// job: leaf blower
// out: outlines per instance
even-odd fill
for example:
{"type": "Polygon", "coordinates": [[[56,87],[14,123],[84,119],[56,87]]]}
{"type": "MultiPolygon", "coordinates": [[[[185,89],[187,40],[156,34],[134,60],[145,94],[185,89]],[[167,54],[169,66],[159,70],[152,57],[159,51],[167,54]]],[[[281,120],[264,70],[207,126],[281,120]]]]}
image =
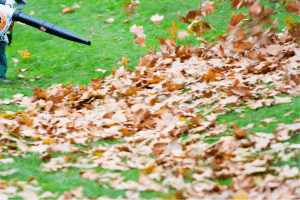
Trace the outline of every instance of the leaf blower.
{"type": "Polygon", "coordinates": [[[19,10],[23,9],[25,4],[26,4],[26,0],[0,0],[0,38],[3,42],[8,40],[6,33],[9,29],[14,21],[18,21],[39,29],[40,30],[59,37],[72,41],[88,45],[92,45],[90,41],[85,39],[70,31],[46,21],[41,20],[26,14],[23,13],[19,10]],[[18,8],[14,9],[13,7],[16,2],[18,4],[18,8]]]}

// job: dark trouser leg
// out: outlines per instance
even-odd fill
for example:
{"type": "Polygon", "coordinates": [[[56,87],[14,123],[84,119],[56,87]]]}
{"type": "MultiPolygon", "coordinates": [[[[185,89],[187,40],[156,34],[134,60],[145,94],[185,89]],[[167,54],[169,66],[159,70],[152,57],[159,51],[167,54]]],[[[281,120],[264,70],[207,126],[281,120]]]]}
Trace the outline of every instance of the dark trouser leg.
{"type": "Polygon", "coordinates": [[[5,53],[5,48],[7,44],[6,42],[0,41],[0,78],[6,78],[5,73],[6,75],[7,67],[7,61],[5,53]]]}

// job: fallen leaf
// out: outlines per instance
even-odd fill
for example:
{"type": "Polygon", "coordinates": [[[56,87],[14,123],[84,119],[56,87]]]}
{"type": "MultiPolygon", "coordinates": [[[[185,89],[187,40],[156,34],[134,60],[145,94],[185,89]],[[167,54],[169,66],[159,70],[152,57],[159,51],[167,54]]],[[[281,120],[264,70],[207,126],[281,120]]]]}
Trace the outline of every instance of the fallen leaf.
{"type": "Polygon", "coordinates": [[[186,39],[184,38],[190,35],[186,32],[188,31],[178,31],[177,36],[178,39],[182,41],[182,40],[186,39]]]}
{"type": "Polygon", "coordinates": [[[232,121],[231,126],[234,130],[233,134],[238,138],[242,138],[246,136],[247,134],[244,130],[234,123],[232,121]]]}
{"type": "Polygon", "coordinates": [[[241,191],[236,195],[233,196],[233,199],[236,200],[248,200],[248,194],[242,190],[243,191],[241,191]]]}
{"type": "Polygon", "coordinates": [[[24,51],[18,51],[20,55],[24,58],[30,58],[31,56],[29,51],[27,51],[27,49],[24,51]]]}
{"type": "Polygon", "coordinates": [[[62,12],[62,13],[67,14],[68,13],[72,13],[76,11],[70,7],[67,7],[63,9],[62,12]]]}
{"type": "Polygon", "coordinates": [[[161,16],[157,14],[156,14],[152,16],[151,17],[151,22],[152,20],[155,24],[159,25],[164,18],[164,16],[161,16]]]}
{"type": "Polygon", "coordinates": [[[74,8],[72,9],[76,8],[80,8],[80,6],[76,3],[74,3],[71,8],[74,8]]]}
{"type": "Polygon", "coordinates": [[[18,68],[19,73],[20,72],[24,72],[29,70],[26,68],[18,68]]]}
{"type": "Polygon", "coordinates": [[[109,18],[105,20],[109,23],[111,23],[115,21],[114,18],[109,18]]]}
{"type": "Polygon", "coordinates": [[[7,158],[3,159],[0,159],[0,163],[1,163],[5,164],[14,162],[14,159],[12,158],[7,158]]]}
{"type": "Polygon", "coordinates": [[[18,74],[18,77],[22,78],[26,78],[24,75],[20,74],[18,74]]]}
{"type": "Polygon", "coordinates": [[[268,123],[272,122],[277,121],[276,118],[277,117],[274,117],[270,118],[266,118],[260,121],[268,123]]]}
{"type": "Polygon", "coordinates": [[[136,26],[134,23],[134,25],[130,27],[130,32],[132,32],[139,38],[145,38],[146,36],[144,33],[143,26],[136,26]]]}
{"type": "Polygon", "coordinates": [[[291,97],[280,97],[276,96],[274,97],[275,99],[275,104],[284,103],[291,103],[292,102],[291,97]]]}
{"type": "Polygon", "coordinates": [[[104,73],[107,71],[99,68],[94,71],[96,71],[104,73]]]}

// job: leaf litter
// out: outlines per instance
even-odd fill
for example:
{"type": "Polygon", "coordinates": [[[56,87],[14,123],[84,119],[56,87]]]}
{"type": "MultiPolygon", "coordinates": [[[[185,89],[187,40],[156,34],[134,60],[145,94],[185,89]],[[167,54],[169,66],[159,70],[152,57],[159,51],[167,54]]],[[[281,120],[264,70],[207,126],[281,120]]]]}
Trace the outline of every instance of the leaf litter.
{"type": "MultiPolygon", "coordinates": [[[[38,152],[42,161],[43,171],[51,172],[71,168],[85,168],[80,173],[81,177],[93,181],[108,183],[108,187],[120,190],[127,189],[126,197],[139,197],[139,191],[160,191],[168,194],[170,187],[177,190],[177,198],[232,198],[236,199],[247,198],[299,198],[299,169],[295,167],[277,167],[268,165],[299,156],[297,151],[285,151],[289,148],[298,149],[297,145],[282,141],[289,139],[300,129],[299,123],[289,124],[280,124],[274,134],[248,131],[254,124],[242,128],[235,124],[217,124],[218,117],[232,111],[227,106],[236,106],[245,105],[252,109],[283,103],[291,103],[291,97],[279,97],[280,93],[295,96],[300,94],[299,69],[300,46],[295,43],[296,39],[287,31],[283,33],[275,34],[274,28],[263,30],[261,24],[270,24],[272,11],[253,1],[233,1],[233,7],[247,6],[251,20],[241,21],[247,16],[234,14],[229,21],[228,34],[219,37],[219,41],[216,45],[186,46],[176,46],[175,39],[161,39],[160,52],[150,52],[140,59],[135,71],[126,69],[127,57],[123,58],[122,66],[112,71],[112,75],[100,79],[95,77],[89,86],[56,84],[44,90],[36,86],[33,96],[25,97],[21,94],[15,95],[13,100],[1,100],[1,103],[27,105],[27,109],[23,111],[2,113],[0,123],[1,155],[23,156],[27,152],[38,152]],[[139,181],[125,180],[120,173],[94,172],[96,167],[112,170],[125,171],[132,169],[140,169],[139,181]],[[89,143],[107,139],[124,140],[124,144],[100,145],[84,150],[77,145],[87,146],[89,143]],[[51,157],[52,152],[83,153],[86,157],[79,156],[74,164],[69,156],[51,157]],[[232,179],[232,185],[221,185],[212,180],[223,180],[232,179]],[[204,142],[216,137],[220,139],[213,143],[204,142]],[[200,106],[211,106],[211,108],[200,109],[200,106]],[[187,182],[183,180],[189,177],[193,181],[187,182]],[[246,28],[250,29],[250,34],[246,35],[246,28]],[[199,114],[201,109],[205,114],[199,114]],[[187,139],[182,139],[185,134],[187,139]]],[[[0,181],[0,196],[4,198],[15,195],[37,197],[34,189],[11,185],[6,181],[0,181]]],[[[204,2],[201,10],[188,14],[185,18],[180,15],[181,20],[190,23],[191,15],[202,16],[214,12],[215,3],[204,2]]],[[[58,198],[82,198],[83,186],[66,192],[58,198]]],[[[129,29],[135,34],[135,38],[145,38],[142,27],[135,25],[129,29]]],[[[12,158],[1,158],[0,163],[8,163],[15,162],[12,158]]],[[[53,197],[53,193],[45,192],[39,197],[53,197]]],[[[276,121],[274,117],[261,120],[266,123],[276,121]]],[[[133,0],[124,6],[134,6],[133,0]]],[[[8,171],[1,174],[9,174],[14,172],[8,171]]]]}

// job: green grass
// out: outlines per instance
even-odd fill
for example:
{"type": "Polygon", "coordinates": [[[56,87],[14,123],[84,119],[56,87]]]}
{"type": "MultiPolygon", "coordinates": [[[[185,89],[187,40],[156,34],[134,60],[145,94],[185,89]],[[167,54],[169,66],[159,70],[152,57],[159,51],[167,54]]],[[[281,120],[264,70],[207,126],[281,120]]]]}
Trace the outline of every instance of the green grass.
{"type": "MultiPolygon", "coordinates": [[[[101,78],[105,75],[109,75],[113,66],[120,67],[118,63],[124,55],[130,59],[127,67],[134,69],[141,57],[158,44],[157,37],[169,37],[166,28],[171,26],[172,18],[179,26],[179,30],[185,30],[188,25],[179,21],[177,14],[179,10],[184,17],[191,10],[198,9],[200,1],[161,0],[157,1],[140,0],[141,5],[136,11],[139,15],[133,16],[126,25],[123,21],[127,18],[122,8],[123,0],[89,0],[81,4],[77,1],[71,0],[54,0],[50,1],[42,0],[31,0],[22,12],[28,14],[33,10],[37,10],[33,17],[48,21],[67,29],[91,41],[93,45],[87,46],[62,39],[42,32],[32,27],[15,24],[12,45],[5,50],[8,61],[8,67],[7,78],[11,80],[11,84],[1,84],[0,92],[0,99],[11,99],[14,94],[21,93],[30,97],[33,93],[33,87],[40,87],[44,89],[54,84],[67,83],[72,79],[72,84],[89,85],[91,79],[97,77],[101,78]],[[147,47],[143,48],[133,42],[133,34],[128,30],[134,24],[144,27],[144,32],[147,36],[145,40],[147,47]],[[62,4],[68,7],[72,5],[77,2],[81,7],[71,14],[62,14],[62,4]],[[150,17],[155,14],[164,15],[164,19],[159,26],[150,21],[150,17]],[[32,57],[28,59],[22,58],[18,52],[26,49],[31,53],[32,57]],[[21,73],[28,78],[24,79],[18,77],[18,68],[28,68],[28,71],[21,73]],[[46,76],[32,82],[28,80],[42,74],[46,76]],[[112,17],[116,20],[112,24],[105,23],[107,19],[112,17]],[[105,74],[94,70],[99,68],[107,70],[105,74]],[[12,58],[16,58],[20,60],[15,67],[12,58]],[[89,29],[93,32],[93,39],[90,35],[89,29]],[[103,13],[101,18],[96,16],[103,13]]],[[[33,175],[43,188],[38,194],[48,191],[57,192],[57,196],[68,190],[77,188],[80,184],[84,186],[84,195],[88,197],[94,197],[105,195],[115,198],[120,195],[124,197],[125,191],[117,191],[110,188],[105,189],[95,182],[80,178],[79,169],[69,169],[65,172],[61,171],[55,172],[42,172],[42,161],[38,158],[38,154],[28,153],[25,158],[14,157],[14,163],[0,165],[0,172],[12,169],[20,169],[14,174],[0,178],[10,181],[17,180],[27,181],[33,175]]],[[[245,107],[239,107],[245,112],[239,113],[234,112],[236,108],[232,108],[232,112],[222,116],[218,119],[218,123],[227,123],[234,122],[243,128],[251,122],[256,125],[249,131],[273,133],[278,123],[292,123],[293,119],[300,118],[300,97],[293,97],[293,103],[260,108],[256,110],[252,110],[245,107]],[[276,117],[277,121],[266,124],[260,120],[271,117],[276,117]],[[287,117],[282,115],[292,110],[295,112],[287,117]],[[241,113],[245,113],[245,118],[237,118],[241,113]]],[[[210,14],[204,19],[217,30],[206,33],[202,37],[210,40],[213,36],[225,34],[228,20],[232,17],[232,12],[247,13],[245,8],[237,11],[230,8],[230,2],[220,2],[215,9],[215,14],[210,14]]],[[[275,9],[276,14],[271,17],[278,18],[278,31],[284,28],[283,18],[290,16],[296,21],[300,21],[295,13],[289,14],[285,12],[283,5],[275,9]]],[[[149,192],[145,191],[140,193],[143,198],[168,197],[174,197],[176,191],[170,188],[170,194],[163,194],[159,192],[149,192]]],[[[139,176],[138,170],[131,170],[120,173],[127,180],[137,181],[139,176]]],[[[195,46],[201,42],[193,36],[189,36],[185,41],[178,41],[177,45],[188,44],[195,46]]],[[[95,146],[101,145],[105,142],[109,144],[120,143],[120,141],[100,141],[87,146],[77,145],[83,150],[95,146]]],[[[15,111],[25,109],[14,105],[0,105],[0,112],[8,110],[15,111]]],[[[222,185],[231,185],[232,179],[212,180],[222,185]]],[[[296,133],[288,142],[299,143],[300,137],[296,133]]],[[[84,155],[57,154],[51,156],[69,155],[75,160],[84,155]]],[[[216,142],[219,137],[206,138],[206,142],[211,143],[216,142]]],[[[292,166],[296,166],[298,161],[292,159],[286,162],[292,166]]],[[[96,167],[96,171],[106,171],[96,167]]],[[[263,0],[264,4],[268,4],[268,0],[263,0]]],[[[183,135],[183,139],[187,139],[188,135],[183,135]]],[[[190,182],[189,176],[184,181],[190,182]]],[[[0,155],[5,158],[10,156],[0,155]]]]}
{"type": "Polygon", "coordinates": [[[268,107],[263,107],[256,109],[258,110],[253,110],[247,107],[238,107],[243,112],[236,112],[236,108],[232,108],[231,112],[218,118],[217,121],[219,123],[226,123],[229,125],[230,122],[233,122],[241,127],[246,127],[249,123],[254,123],[254,127],[249,130],[253,132],[259,132],[272,133],[276,132],[277,124],[281,123],[290,124],[294,122],[292,121],[300,117],[300,96],[295,96],[297,97],[292,97],[292,103],[275,105],[268,107]],[[266,118],[271,118],[275,117],[277,121],[272,122],[268,123],[260,121],[266,118]],[[283,115],[293,110],[293,113],[287,116],[283,115]],[[246,116],[243,118],[239,118],[242,113],[246,116]]]}
{"type": "MultiPolygon", "coordinates": [[[[9,181],[17,180],[26,181],[32,176],[37,180],[42,188],[37,194],[39,195],[46,191],[49,191],[55,193],[57,192],[57,195],[61,195],[65,191],[75,189],[81,185],[84,186],[84,195],[90,197],[94,197],[107,195],[112,198],[116,198],[120,195],[124,196],[124,191],[117,191],[109,188],[105,189],[101,187],[96,183],[87,179],[81,179],[79,171],[84,169],[74,168],[69,169],[66,171],[46,172],[42,172],[41,160],[38,158],[38,154],[34,153],[27,153],[26,158],[14,157],[15,162],[10,164],[2,164],[0,167],[0,171],[3,171],[13,169],[18,169],[19,171],[11,175],[6,176],[2,177],[9,181]]],[[[110,171],[102,169],[101,171],[110,171]]]]}

